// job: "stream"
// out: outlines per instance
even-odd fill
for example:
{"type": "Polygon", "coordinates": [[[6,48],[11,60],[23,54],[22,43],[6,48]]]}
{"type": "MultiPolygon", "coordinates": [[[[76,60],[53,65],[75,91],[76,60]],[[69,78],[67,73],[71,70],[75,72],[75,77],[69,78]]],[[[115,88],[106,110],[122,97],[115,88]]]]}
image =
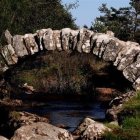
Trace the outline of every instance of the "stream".
{"type": "Polygon", "coordinates": [[[86,117],[90,117],[97,120],[97,119],[101,120],[105,119],[105,114],[106,108],[107,108],[103,102],[97,101],[79,102],[81,101],[66,101],[61,100],[57,101],[47,101],[47,104],[43,105],[44,106],[33,108],[29,108],[23,111],[31,112],[29,113],[34,113],[38,115],[45,116],[49,119],[51,124],[56,125],[63,125],[68,129],[66,130],[72,131],[76,128],[81,121],[86,117]]]}

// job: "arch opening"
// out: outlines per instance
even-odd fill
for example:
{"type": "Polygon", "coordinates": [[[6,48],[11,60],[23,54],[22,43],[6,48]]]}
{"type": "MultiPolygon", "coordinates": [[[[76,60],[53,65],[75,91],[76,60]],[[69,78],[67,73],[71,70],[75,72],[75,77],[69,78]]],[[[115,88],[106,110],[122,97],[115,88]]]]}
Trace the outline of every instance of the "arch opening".
{"type": "Polygon", "coordinates": [[[75,52],[69,53],[64,52],[66,51],[57,52],[59,51],[45,51],[40,54],[35,55],[31,57],[24,58],[24,60],[20,61],[17,65],[10,69],[5,73],[5,79],[9,82],[11,86],[15,88],[14,94],[10,96],[20,97],[18,92],[15,91],[23,92],[23,90],[17,90],[17,87],[22,87],[26,83],[34,88],[36,94],[27,97],[33,97],[33,99],[45,100],[51,98],[64,98],[68,99],[72,98],[79,99],[79,96],[87,97],[87,99],[93,97],[92,99],[94,99],[100,95],[104,98],[109,96],[108,100],[119,94],[128,90],[132,90],[132,83],[125,79],[121,72],[116,69],[110,62],[106,62],[98,58],[92,54],[87,54],[75,52]]]}

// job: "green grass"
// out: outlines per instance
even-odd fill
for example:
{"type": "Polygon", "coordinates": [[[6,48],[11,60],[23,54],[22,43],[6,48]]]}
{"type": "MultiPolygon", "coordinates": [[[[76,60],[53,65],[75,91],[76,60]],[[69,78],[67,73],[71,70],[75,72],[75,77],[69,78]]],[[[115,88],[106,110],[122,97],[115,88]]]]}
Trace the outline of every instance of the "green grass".
{"type": "Polygon", "coordinates": [[[122,127],[125,129],[140,129],[140,116],[137,115],[134,119],[134,117],[129,117],[125,118],[125,120],[123,122],[122,127]]]}
{"type": "Polygon", "coordinates": [[[140,112],[140,90],[137,94],[137,96],[133,98],[128,102],[124,104],[124,108],[127,109],[134,109],[138,111],[136,112],[140,112]]]}
{"type": "Polygon", "coordinates": [[[132,111],[131,110],[135,111],[135,116],[128,116],[126,115],[123,121],[121,126],[117,127],[108,126],[113,129],[113,132],[106,133],[105,136],[105,140],[140,140],[140,92],[138,92],[136,97],[133,98],[129,101],[123,105],[123,110],[128,110],[132,111]]]}

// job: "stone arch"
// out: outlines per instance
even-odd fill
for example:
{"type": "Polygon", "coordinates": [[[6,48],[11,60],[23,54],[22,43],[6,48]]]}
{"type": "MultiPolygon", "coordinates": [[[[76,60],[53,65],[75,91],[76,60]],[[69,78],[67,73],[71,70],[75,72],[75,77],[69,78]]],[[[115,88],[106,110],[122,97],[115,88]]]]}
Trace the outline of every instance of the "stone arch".
{"type": "Polygon", "coordinates": [[[5,35],[8,44],[1,48],[0,63],[0,71],[5,72],[11,65],[15,65],[18,61],[19,59],[29,55],[33,55],[38,52],[45,50],[52,51],[56,50],[61,51],[65,51],[69,52],[73,51],[77,51],[80,53],[92,53],[102,59],[108,62],[110,62],[115,66],[117,70],[121,71],[126,79],[132,82],[134,89],[139,90],[140,88],[140,46],[138,43],[129,41],[125,42],[118,39],[117,39],[111,31],[108,31],[106,34],[102,33],[96,33],[87,29],[83,28],[78,30],[73,30],[69,28],[65,28],[61,30],[53,30],[51,28],[45,29],[37,30],[36,33],[32,34],[31,33],[23,35],[16,35],[12,36],[8,30],[5,31],[5,35]]]}

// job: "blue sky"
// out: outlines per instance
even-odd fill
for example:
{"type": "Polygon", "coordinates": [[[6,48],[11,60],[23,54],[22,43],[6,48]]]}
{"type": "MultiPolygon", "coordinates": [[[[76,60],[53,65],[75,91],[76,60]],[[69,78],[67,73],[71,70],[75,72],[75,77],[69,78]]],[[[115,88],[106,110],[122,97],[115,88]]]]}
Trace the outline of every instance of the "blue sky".
{"type": "MultiPolygon", "coordinates": [[[[129,6],[129,1],[131,0],[79,0],[79,7],[77,9],[71,10],[73,17],[76,18],[76,23],[77,25],[83,27],[81,26],[86,25],[90,27],[91,26],[91,22],[94,21],[95,18],[100,15],[100,12],[98,11],[99,5],[100,7],[102,3],[106,3],[108,7],[112,7],[111,6],[116,8],[129,6]]],[[[75,2],[77,0],[62,0],[62,1],[64,4],[67,3],[75,2]]]]}

